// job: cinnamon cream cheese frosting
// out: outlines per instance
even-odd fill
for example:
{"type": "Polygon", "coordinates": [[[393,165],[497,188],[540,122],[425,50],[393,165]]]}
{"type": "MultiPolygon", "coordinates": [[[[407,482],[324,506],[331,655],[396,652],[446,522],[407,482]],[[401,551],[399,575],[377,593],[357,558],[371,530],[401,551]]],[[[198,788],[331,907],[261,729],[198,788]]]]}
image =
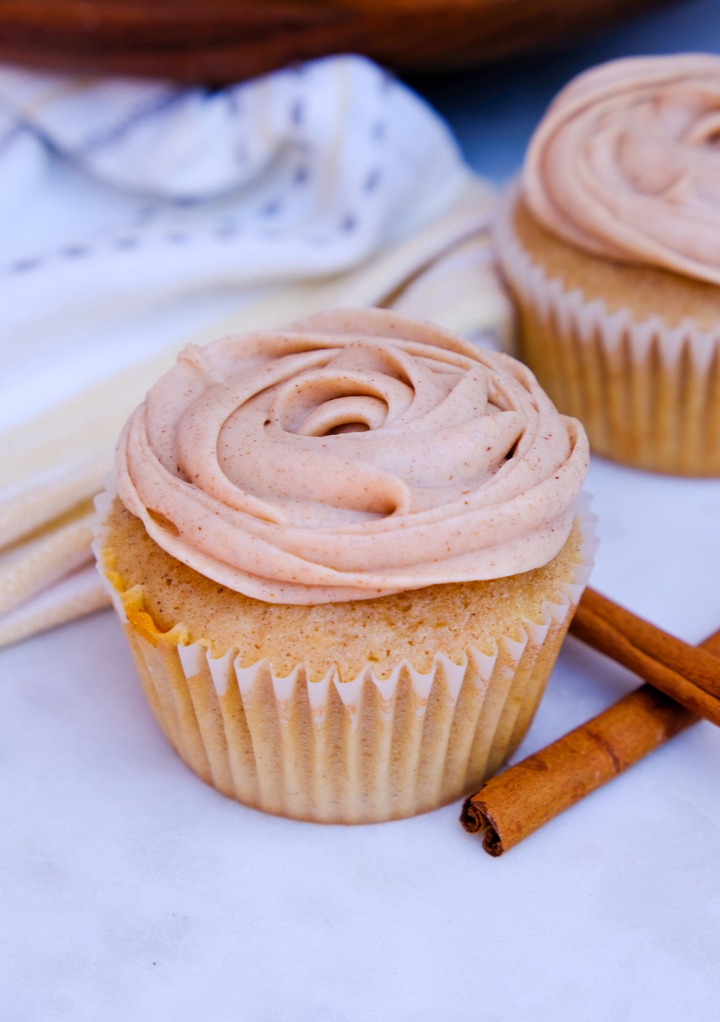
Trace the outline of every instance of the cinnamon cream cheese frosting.
{"type": "Polygon", "coordinates": [[[118,495],[160,547],[198,572],[234,590],[267,602],[308,604],[364,599],[441,583],[489,579],[523,572],[550,562],[567,540],[588,462],[587,440],[579,422],[559,414],[528,369],[507,355],[482,350],[429,324],[413,322],[377,309],[323,313],[280,330],[233,335],[203,348],[188,347],[128,421],[116,451],[118,495]]]}
{"type": "Polygon", "coordinates": [[[623,262],[662,268],[720,285],[720,57],[697,54],[667,56],[623,59],[601,65],[579,76],[556,97],[532,139],[522,177],[523,198],[536,218],[556,235],[586,251],[623,262]]]}

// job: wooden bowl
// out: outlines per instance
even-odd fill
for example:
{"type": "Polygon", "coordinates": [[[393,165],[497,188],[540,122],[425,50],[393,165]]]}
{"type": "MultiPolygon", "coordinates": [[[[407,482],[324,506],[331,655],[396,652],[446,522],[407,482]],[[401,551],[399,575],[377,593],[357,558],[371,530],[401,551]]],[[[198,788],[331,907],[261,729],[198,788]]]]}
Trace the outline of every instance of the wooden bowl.
{"type": "Polygon", "coordinates": [[[0,5],[0,59],[50,70],[163,77],[181,81],[220,84],[252,77],[296,61],[342,52],[361,53],[400,73],[455,69],[549,47],[557,48],[610,23],[657,4],[659,0],[256,0],[74,0],[5,0],[0,5]]]}

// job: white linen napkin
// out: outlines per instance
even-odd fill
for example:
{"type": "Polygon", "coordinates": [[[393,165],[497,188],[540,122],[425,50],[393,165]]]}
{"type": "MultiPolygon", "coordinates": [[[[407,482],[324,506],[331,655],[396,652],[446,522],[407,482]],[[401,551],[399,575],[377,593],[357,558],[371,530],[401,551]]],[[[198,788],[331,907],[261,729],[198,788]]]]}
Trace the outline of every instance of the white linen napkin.
{"type": "Polygon", "coordinates": [[[389,305],[489,341],[510,330],[510,308],[493,269],[488,230],[494,192],[468,170],[444,122],[416,95],[363,57],[325,58],[216,92],[134,80],[87,80],[0,66],[0,213],[6,226],[0,244],[0,646],[95,608],[106,601],[89,562],[90,502],[111,462],[112,444],[125,418],[185,343],[201,343],[228,331],[275,325],[328,306],[389,305]]]}

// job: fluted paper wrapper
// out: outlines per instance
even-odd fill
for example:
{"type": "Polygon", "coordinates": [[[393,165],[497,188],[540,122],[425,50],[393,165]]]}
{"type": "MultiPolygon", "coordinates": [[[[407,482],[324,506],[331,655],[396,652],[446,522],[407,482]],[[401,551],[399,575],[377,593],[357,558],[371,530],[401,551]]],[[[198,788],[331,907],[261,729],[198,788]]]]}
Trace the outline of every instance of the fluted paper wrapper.
{"type": "Polygon", "coordinates": [[[102,522],[113,499],[106,493],[96,500],[99,518],[95,547],[99,568],[124,628],[148,702],[169,742],[186,764],[215,789],[247,805],[271,813],[304,820],[331,823],[370,823],[405,817],[433,809],[472,791],[508,758],[526,733],[589,574],[595,549],[594,518],[582,497],[583,555],[574,579],[548,598],[538,622],[518,619],[507,629],[520,639],[499,635],[491,655],[469,647],[460,664],[438,651],[431,670],[422,674],[402,659],[384,681],[368,666],[351,681],[341,682],[334,667],[321,681],[310,681],[301,663],[287,677],[276,676],[265,659],[244,668],[237,648],[214,658],[204,642],[188,642],[183,624],[161,634],[144,609],[141,587],[123,591],[104,551],[102,522]]]}
{"type": "Polygon", "coordinates": [[[629,307],[611,313],[602,299],[589,300],[579,289],[565,290],[562,280],[549,277],[517,239],[512,223],[517,192],[511,192],[495,225],[501,266],[516,296],[520,313],[520,357],[528,364],[559,410],[583,421],[593,451],[631,466],[678,475],[720,476],[720,327],[702,332],[690,318],[671,328],[657,315],[638,323],[629,307]]]}

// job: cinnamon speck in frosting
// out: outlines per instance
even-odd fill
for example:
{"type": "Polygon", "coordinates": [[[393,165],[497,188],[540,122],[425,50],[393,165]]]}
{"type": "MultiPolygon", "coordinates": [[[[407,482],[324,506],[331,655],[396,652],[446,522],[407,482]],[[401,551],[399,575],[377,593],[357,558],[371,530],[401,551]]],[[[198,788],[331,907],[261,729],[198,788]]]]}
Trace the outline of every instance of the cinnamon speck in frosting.
{"type": "Polygon", "coordinates": [[[594,67],[576,78],[558,94],[535,132],[526,157],[522,180],[523,199],[537,220],[557,236],[587,252],[623,262],[667,269],[702,281],[720,284],[720,148],[717,143],[720,126],[720,56],[705,54],[624,58],[594,67]]]}

